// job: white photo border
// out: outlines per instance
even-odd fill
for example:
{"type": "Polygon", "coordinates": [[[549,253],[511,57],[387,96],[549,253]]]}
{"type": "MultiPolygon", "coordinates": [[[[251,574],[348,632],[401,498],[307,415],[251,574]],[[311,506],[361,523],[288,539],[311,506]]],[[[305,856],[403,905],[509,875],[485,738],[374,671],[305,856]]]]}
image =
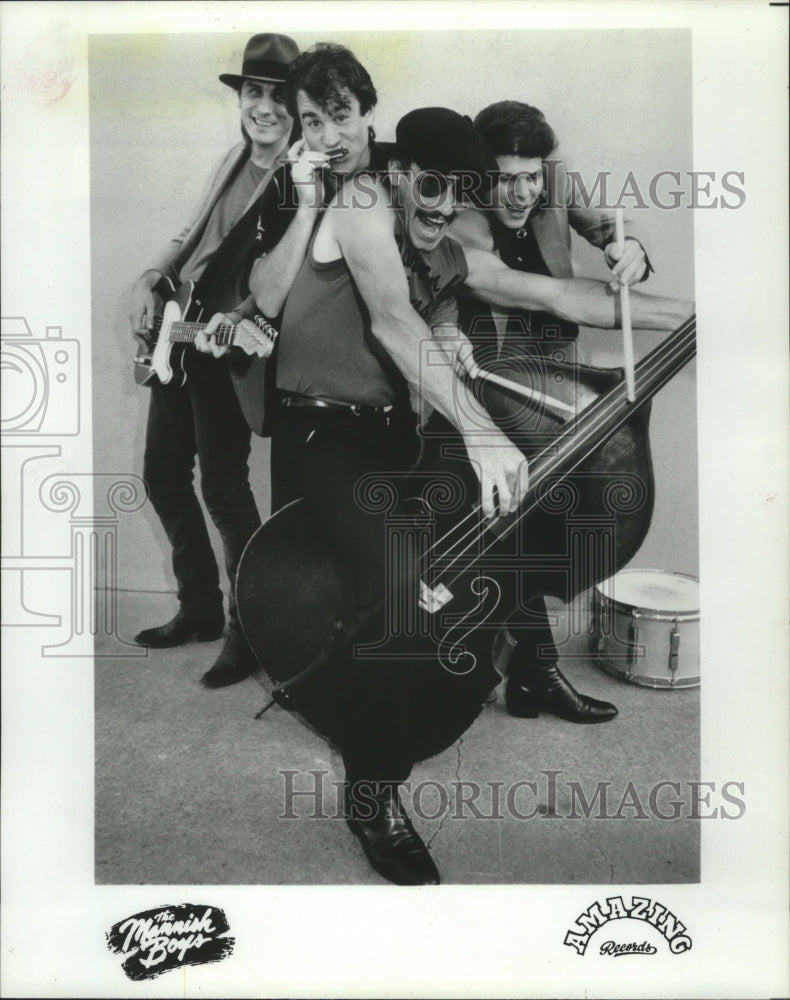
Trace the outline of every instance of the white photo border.
{"type": "MultiPolygon", "coordinates": [[[[2,3],[3,145],[3,317],[24,316],[35,338],[55,326],[80,349],[68,358],[82,385],[76,434],[73,413],[42,444],[65,472],[91,470],[89,157],[87,38],[93,33],[258,31],[264,7],[270,30],[291,31],[309,23],[316,39],[333,30],[444,29],[447,15],[466,29],[685,27],[692,29],[695,169],[744,172],[747,201],[738,211],[699,211],[694,219],[699,352],[698,391],[703,662],[702,777],[713,782],[744,781],[747,812],[737,823],[703,822],[701,884],[671,886],[672,907],[693,932],[693,949],[682,955],[656,955],[648,967],[577,955],[561,943],[566,929],[591,902],[620,890],[611,886],[446,887],[413,893],[382,887],[319,889],[270,886],[223,886],[200,892],[226,912],[237,944],[232,959],[167,975],[137,987],[126,979],[104,936],[119,916],[198,895],[199,887],[96,886],[93,879],[93,684],[91,659],[42,658],[24,626],[3,631],[3,996],[583,996],[781,996],[787,993],[788,776],[787,665],[788,382],[787,373],[787,7],[758,3],[581,3],[116,3],[2,3]],[[37,99],[50,74],[66,89],[56,108],[37,99]],[[528,936],[530,957],[525,964],[522,934],[528,936]]],[[[64,582],[43,574],[30,605],[60,607],[64,582]]],[[[25,497],[11,474],[4,483],[4,521],[24,513],[25,497]]],[[[50,489],[51,503],[72,503],[36,479],[34,460],[26,469],[32,489],[50,489]]],[[[20,457],[4,444],[4,473],[20,457]]],[[[90,516],[90,490],[76,500],[90,516]]],[[[134,506],[134,483],[120,505],[134,506]]],[[[14,585],[14,572],[3,574],[4,589],[14,585]]],[[[4,537],[4,555],[14,548],[15,539],[4,537]]],[[[661,900],[661,886],[645,893],[661,900]]]]}

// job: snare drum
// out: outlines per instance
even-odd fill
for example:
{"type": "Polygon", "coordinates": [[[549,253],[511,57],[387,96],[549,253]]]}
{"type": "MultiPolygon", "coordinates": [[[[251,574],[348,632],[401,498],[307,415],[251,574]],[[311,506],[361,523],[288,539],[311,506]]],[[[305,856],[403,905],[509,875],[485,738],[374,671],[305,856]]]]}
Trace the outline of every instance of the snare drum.
{"type": "Polygon", "coordinates": [[[699,613],[698,579],[690,576],[658,570],[627,569],[594,587],[591,603],[590,646],[597,664],[607,672],[636,684],[656,688],[682,688],[698,686],[700,682],[699,613]]]}

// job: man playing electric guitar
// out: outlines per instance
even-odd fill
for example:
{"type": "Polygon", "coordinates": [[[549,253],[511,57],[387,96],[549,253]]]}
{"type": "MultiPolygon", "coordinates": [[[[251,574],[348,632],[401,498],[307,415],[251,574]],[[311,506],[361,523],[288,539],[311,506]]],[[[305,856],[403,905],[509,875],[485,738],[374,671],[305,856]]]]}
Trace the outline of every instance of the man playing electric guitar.
{"type": "MultiPolygon", "coordinates": [[[[145,335],[138,335],[144,342],[144,351],[135,357],[135,376],[138,384],[153,386],[183,386],[188,379],[189,363],[185,356],[189,346],[198,343],[200,334],[205,333],[209,324],[203,320],[204,311],[196,295],[196,284],[188,279],[176,288],[165,275],[152,290],[164,301],[162,312],[156,316],[152,330],[145,335]]],[[[248,320],[244,318],[237,323],[211,323],[216,343],[224,347],[239,346],[248,356],[253,355],[263,358],[270,356],[278,331],[259,314],[253,318],[259,333],[254,336],[248,320]]]]}
{"type": "MultiPolygon", "coordinates": [[[[223,599],[217,564],[193,484],[195,456],[199,459],[203,500],[222,538],[226,568],[231,582],[244,545],[261,522],[247,477],[251,433],[235,394],[227,363],[220,364],[189,348],[186,379],[152,385],[143,474],[149,495],[170,542],[179,603],[178,613],[167,624],[141,630],[135,641],[153,648],[177,646],[193,639],[207,642],[221,636],[224,625],[223,599]]],[[[218,311],[226,313],[237,329],[260,339],[258,328],[237,308],[246,296],[246,276],[231,264],[246,259],[254,240],[258,201],[278,167],[280,159],[293,140],[293,119],[285,107],[283,85],[289,64],[299,54],[295,42],[285,35],[257,34],[245,46],[241,74],[221,74],[220,80],[238,92],[243,141],[231,148],[210,180],[208,191],[189,225],[136,281],[131,293],[130,328],[150,348],[157,310],[154,290],[164,277],[176,284],[194,281],[205,304],[203,319],[218,311]]],[[[207,687],[216,687],[249,674],[252,655],[239,629],[231,585],[228,636],[219,658],[201,680],[207,687]]],[[[161,342],[160,352],[168,347],[168,339],[161,342]]],[[[194,317],[178,315],[178,322],[194,317]]]]}

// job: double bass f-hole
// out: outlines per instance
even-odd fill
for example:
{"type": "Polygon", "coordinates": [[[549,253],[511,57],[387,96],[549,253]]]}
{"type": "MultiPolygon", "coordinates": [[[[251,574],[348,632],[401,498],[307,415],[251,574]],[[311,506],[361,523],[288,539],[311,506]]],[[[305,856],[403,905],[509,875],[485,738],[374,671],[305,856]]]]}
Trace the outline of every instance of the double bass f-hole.
{"type": "Polygon", "coordinates": [[[470,581],[470,590],[473,595],[479,598],[478,603],[458,618],[446,631],[439,643],[438,656],[441,666],[451,673],[461,675],[469,673],[477,666],[477,657],[463,642],[469,635],[488,621],[500,606],[502,595],[501,587],[497,581],[488,575],[477,575],[470,581]]]}

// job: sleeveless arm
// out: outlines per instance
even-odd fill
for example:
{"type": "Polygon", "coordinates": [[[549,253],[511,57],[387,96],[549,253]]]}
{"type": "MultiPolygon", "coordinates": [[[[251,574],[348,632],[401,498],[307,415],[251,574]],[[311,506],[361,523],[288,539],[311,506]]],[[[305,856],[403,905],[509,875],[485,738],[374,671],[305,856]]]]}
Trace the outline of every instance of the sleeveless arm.
{"type": "MultiPolygon", "coordinates": [[[[513,270],[492,254],[470,249],[466,251],[469,270],[465,287],[473,296],[491,304],[505,308],[535,309],[548,312],[570,322],[600,328],[620,328],[619,296],[611,291],[607,283],[593,279],[577,278],[559,279],[513,270]]],[[[634,328],[657,330],[673,330],[693,312],[693,303],[647,294],[631,288],[632,323],[634,328]]]]}
{"type": "Polygon", "coordinates": [[[372,332],[406,379],[429,403],[455,425],[463,436],[468,455],[481,484],[481,501],[484,513],[490,517],[515,511],[527,488],[524,457],[496,426],[465,385],[456,375],[449,361],[426,363],[426,349],[432,342],[430,330],[411,306],[406,276],[394,236],[394,217],[386,202],[387,194],[382,190],[369,209],[331,209],[327,221],[370,315],[372,332]]]}
{"type": "Polygon", "coordinates": [[[305,206],[297,200],[290,172],[291,168],[289,164],[283,168],[277,189],[279,193],[277,202],[272,202],[272,196],[262,202],[258,228],[265,233],[266,252],[255,261],[249,279],[249,287],[258,307],[266,317],[273,319],[279,316],[295,279],[304,260],[312,233],[319,215],[319,208],[305,206]],[[287,219],[287,228],[283,225],[287,219]]]}

